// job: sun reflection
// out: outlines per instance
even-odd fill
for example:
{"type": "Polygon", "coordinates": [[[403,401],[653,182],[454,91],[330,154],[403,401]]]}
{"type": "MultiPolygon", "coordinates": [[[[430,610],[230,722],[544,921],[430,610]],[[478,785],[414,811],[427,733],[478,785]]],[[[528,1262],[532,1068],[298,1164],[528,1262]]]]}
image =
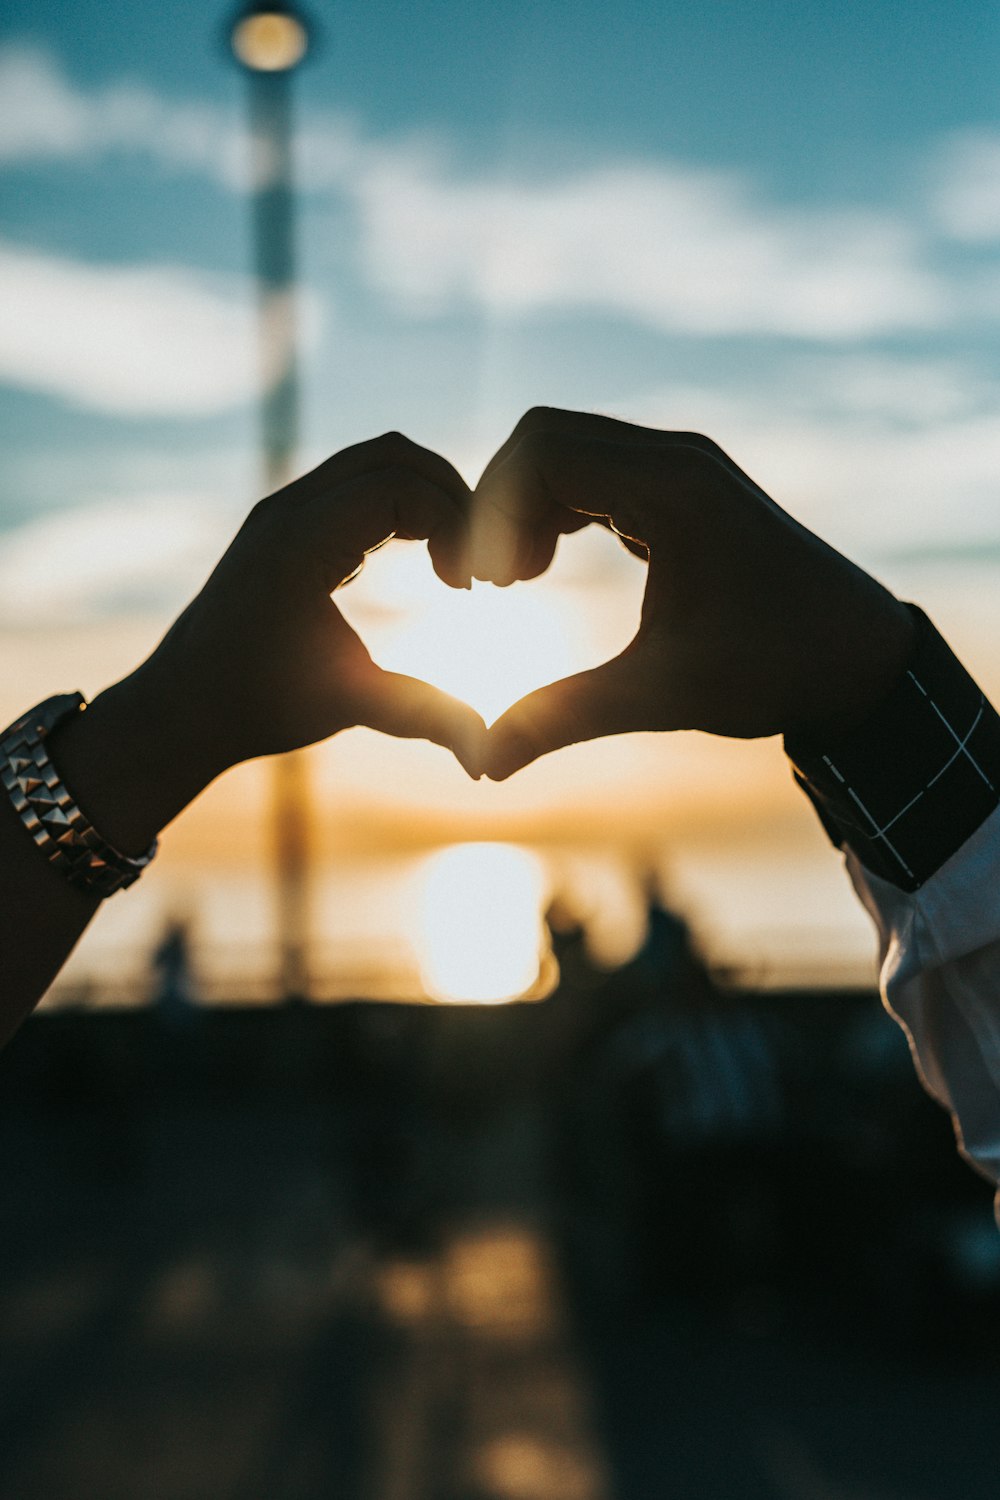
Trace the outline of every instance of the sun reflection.
{"type": "Polygon", "coordinates": [[[471,843],[454,846],[431,857],[423,868],[419,924],[419,954],[422,981],[428,993],[440,1000],[493,1003],[517,998],[531,991],[539,979],[542,945],[541,914],[545,883],[541,861],[524,848],[494,843],[471,843]]]}

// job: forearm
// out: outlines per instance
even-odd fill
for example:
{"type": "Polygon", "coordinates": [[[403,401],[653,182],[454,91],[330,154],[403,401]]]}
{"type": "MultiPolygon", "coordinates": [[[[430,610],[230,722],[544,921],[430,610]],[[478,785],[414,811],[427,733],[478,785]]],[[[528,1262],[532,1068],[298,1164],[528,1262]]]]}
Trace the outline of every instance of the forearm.
{"type": "MultiPolygon", "coordinates": [[[[97,697],[89,707],[52,731],[45,744],[63,785],[102,839],[129,858],[141,857],[172,818],[196,795],[211,776],[183,742],[182,719],[155,698],[149,677],[142,669],[97,697]]],[[[6,792],[0,792],[0,1046],[7,1040],[47,990],[101,904],[101,898],[70,883],[37,846],[6,792]]]]}
{"type": "Polygon", "coordinates": [[[101,834],[123,854],[140,855],[225,766],[225,760],[209,755],[199,741],[207,731],[197,723],[208,716],[176,697],[167,673],[158,671],[156,657],[98,695],[85,711],[58,728],[52,736],[52,751],[67,783],[101,834]]]}
{"type": "Polygon", "coordinates": [[[0,994],[0,1046],[4,1045],[48,988],[101,903],[70,885],[40,855],[6,795],[0,798],[0,994]]]}

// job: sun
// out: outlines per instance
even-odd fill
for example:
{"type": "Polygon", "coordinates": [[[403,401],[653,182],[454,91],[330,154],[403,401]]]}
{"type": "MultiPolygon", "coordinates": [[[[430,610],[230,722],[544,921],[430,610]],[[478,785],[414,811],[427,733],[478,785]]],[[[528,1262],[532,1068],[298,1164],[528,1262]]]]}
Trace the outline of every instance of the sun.
{"type": "Polygon", "coordinates": [[[572,602],[565,591],[546,578],[504,589],[474,581],[471,591],[449,589],[436,578],[423,548],[398,547],[369,562],[372,575],[378,573],[377,589],[365,575],[337,597],[337,603],[362,635],[376,661],[386,669],[420,677],[472,705],[489,724],[527,692],[588,666],[586,641],[574,627],[572,602]]]}
{"type": "Polygon", "coordinates": [[[430,857],[421,874],[417,939],[421,978],[426,992],[435,999],[454,1002],[501,1003],[530,993],[538,982],[543,948],[542,910],[544,895],[544,872],[539,858],[524,848],[496,843],[468,843],[450,847],[430,857]]]}

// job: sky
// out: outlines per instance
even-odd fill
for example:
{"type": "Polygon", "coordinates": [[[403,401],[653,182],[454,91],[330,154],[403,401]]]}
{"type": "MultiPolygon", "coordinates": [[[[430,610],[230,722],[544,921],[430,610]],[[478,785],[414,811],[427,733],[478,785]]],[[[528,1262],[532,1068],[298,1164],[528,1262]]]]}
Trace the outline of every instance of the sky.
{"type": "MultiPolygon", "coordinates": [[[[764,461],[763,483],[796,485],[781,498],[868,559],[894,549],[996,547],[997,384],[1000,379],[1000,130],[995,99],[1000,26],[995,5],[936,6],[777,4],[471,7],[444,2],[432,6],[316,5],[318,44],[299,81],[301,228],[306,387],[303,461],[386,427],[401,427],[475,470],[533,401],[609,410],[655,424],[709,427],[746,464],[764,461]]],[[[242,79],[225,52],[225,7],[178,3],[156,6],[12,0],[0,34],[0,286],[0,420],[4,433],[3,533],[50,512],[121,503],[141,531],[169,498],[182,570],[210,497],[231,515],[257,486],[253,449],[255,381],[242,79]]]]}
{"type": "MultiPolygon", "coordinates": [[[[500,6],[314,0],[315,48],[296,81],[303,399],[301,464],[392,427],[449,455],[471,481],[526,407],[541,402],[709,432],[790,511],[931,611],[987,685],[1000,676],[996,645],[1000,520],[1000,12],[996,4],[794,3],[510,3],[500,6]]],[[[259,489],[244,78],[226,53],[227,7],[193,0],[151,5],[111,0],[7,0],[0,23],[0,633],[4,711],[64,687],[55,636],[47,682],[21,682],[25,632],[63,631],[96,644],[82,664],[93,692],[144,638],[149,644],[202,579],[259,489]]],[[[597,538],[575,540],[548,586],[597,658],[626,636],[642,589],[632,563],[597,538]]],[[[379,650],[400,636],[412,565],[388,565],[365,582],[352,608],[379,650]]],[[[649,747],[565,753],[581,767],[565,809],[601,767],[627,769],[640,804],[669,781],[649,747]]],[[[468,810],[466,793],[419,776],[413,800],[468,810]]],[[[707,749],[701,806],[726,805],[716,750],[707,749]]],[[[515,815],[545,799],[529,788],[489,807],[515,815]]]]}

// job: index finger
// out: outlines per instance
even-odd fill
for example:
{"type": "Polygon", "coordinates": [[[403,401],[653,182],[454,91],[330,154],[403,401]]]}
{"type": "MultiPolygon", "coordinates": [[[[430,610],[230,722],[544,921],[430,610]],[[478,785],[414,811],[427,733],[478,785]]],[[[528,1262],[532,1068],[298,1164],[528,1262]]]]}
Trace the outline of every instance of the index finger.
{"type": "Polygon", "coordinates": [[[541,425],[515,433],[481,479],[474,496],[470,527],[472,575],[501,585],[537,575],[550,560],[559,535],[577,530],[594,519],[615,529],[611,519],[615,490],[621,486],[622,450],[620,442],[609,441],[588,423],[575,429],[564,423],[553,427],[541,425]]]}
{"type": "MultiPolygon", "coordinates": [[[[441,579],[453,587],[469,587],[469,578],[464,564],[466,535],[472,495],[464,479],[446,458],[394,431],[341,450],[270,497],[279,505],[323,505],[335,492],[345,493],[354,484],[379,476],[408,474],[423,481],[425,496],[431,491],[446,498],[450,505],[432,507],[433,520],[422,519],[411,509],[388,516],[383,505],[371,514],[364,546],[353,545],[360,565],[364,555],[394,534],[404,538],[428,540],[432,562],[441,579]]],[[[404,502],[411,487],[404,482],[399,489],[399,499],[404,502]]],[[[363,519],[359,513],[351,517],[356,524],[363,519]]],[[[425,505],[422,516],[429,514],[425,505]]]]}
{"type": "Polygon", "coordinates": [[[615,532],[628,551],[641,558],[648,558],[648,547],[616,527],[611,515],[613,500],[605,495],[595,503],[592,494],[582,503],[594,484],[566,483],[573,471],[581,478],[577,450],[598,443],[604,451],[691,443],[715,447],[699,435],[652,429],[606,415],[538,406],[529,409],[485,468],[476,489],[471,520],[471,574],[500,583],[537,576],[551,558],[559,535],[574,531],[593,520],[615,532]],[[495,482],[508,465],[507,483],[495,482]]]}
{"type": "Polygon", "coordinates": [[[276,499],[307,500],[329,493],[332,489],[368,474],[392,468],[408,468],[451,496],[455,503],[467,508],[470,496],[470,487],[450,462],[441,455],[414,442],[399,432],[392,431],[341,450],[310,471],[292,481],[274,494],[276,499]]]}
{"type": "Polygon", "coordinates": [[[362,474],[298,499],[298,503],[283,511],[279,495],[262,503],[274,527],[292,543],[297,557],[320,565],[330,593],[356,574],[368,554],[390,539],[427,540],[432,549],[435,539],[465,526],[465,512],[451,494],[415,470],[407,467],[389,467],[362,474]]]}
{"type": "Polygon", "coordinates": [[[506,441],[491,458],[480,477],[477,488],[481,487],[495,467],[503,463],[525,438],[534,438],[545,434],[624,443],[636,446],[691,447],[709,455],[724,466],[733,476],[770,503],[775,503],[748,474],[713,440],[703,433],[690,430],[650,428],[627,420],[596,413],[588,413],[538,406],[530,409],[522,416],[506,441]]]}
{"type": "Polygon", "coordinates": [[[625,438],[634,441],[647,434],[653,436],[653,430],[643,428],[623,420],[603,415],[542,406],[537,406],[528,410],[519,420],[509,437],[488,462],[479,480],[479,485],[483,484],[494,468],[505,461],[512,451],[526,438],[542,433],[586,437],[625,438]]]}

